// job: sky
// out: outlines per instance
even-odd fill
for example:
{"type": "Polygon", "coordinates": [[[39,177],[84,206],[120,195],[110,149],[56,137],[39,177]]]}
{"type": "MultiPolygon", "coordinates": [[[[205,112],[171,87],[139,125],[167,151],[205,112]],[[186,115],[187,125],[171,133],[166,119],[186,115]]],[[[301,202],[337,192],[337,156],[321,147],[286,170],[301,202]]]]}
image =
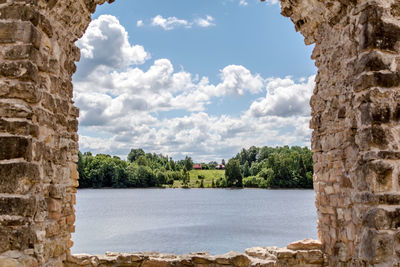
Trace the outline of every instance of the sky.
{"type": "Polygon", "coordinates": [[[220,161],[231,158],[243,148],[254,146],[310,146],[310,109],[309,102],[314,86],[314,81],[317,70],[310,58],[314,46],[305,46],[303,37],[295,31],[291,20],[280,15],[279,1],[239,0],[119,0],[98,7],[85,34],[76,44],[81,50],[81,58],[77,65],[78,69],[73,77],[75,105],[80,108],[79,129],[80,139],[79,143],[81,152],[105,153],[126,158],[131,148],[141,148],[148,152],[167,155],[177,160],[189,155],[196,162],[220,161]]]}

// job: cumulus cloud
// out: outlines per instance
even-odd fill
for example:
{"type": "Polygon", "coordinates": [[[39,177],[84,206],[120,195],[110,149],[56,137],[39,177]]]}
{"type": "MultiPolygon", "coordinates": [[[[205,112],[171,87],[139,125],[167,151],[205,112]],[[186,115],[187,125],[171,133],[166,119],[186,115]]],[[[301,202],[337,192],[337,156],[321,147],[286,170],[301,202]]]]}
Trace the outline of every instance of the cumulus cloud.
{"type": "Polygon", "coordinates": [[[167,59],[158,59],[145,71],[138,68],[129,68],[123,71],[112,71],[106,72],[104,68],[96,69],[84,78],[75,79],[76,103],[82,109],[80,121],[82,125],[92,125],[96,123],[103,123],[104,117],[113,118],[120,117],[128,111],[139,111],[154,112],[176,110],[203,111],[206,105],[210,103],[213,97],[220,97],[228,95],[234,95],[255,94],[261,92],[264,86],[264,81],[259,74],[253,74],[243,66],[233,65],[228,66],[221,70],[221,82],[215,85],[210,83],[206,76],[197,80],[192,74],[184,71],[175,72],[172,63],[167,59]],[[84,110],[94,107],[89,113],[84,110]]]}
{"type": "MultiPolygon", "coordinates": [[[[98,19],[94,20],[89,26],[85,34],[76,44],[81,48],[82,62],[86,63],[93,66],[105,66],[116,69],[123,68],[133,64],[143,64],[150,56],[141,45],[132,45],[129,43],[128,34],[124,27],[121,25],[116,17],[109,15],[101,15],[98,19]]],[[[84,69],[86,69],[91,66],[85,66],[84,69]]]]}
{"type": "Polygon", "coordinates": [[[151,26],[157,26],[161,27],[165,30],[171,30],[179,26],[189,28],[191,27],[191,22],[190,24],[187,20],[181,19],[176,18],[178,17],[172,17],[164,18],[164,17],[160,15],[156,15],[152,20],[151,26]]]}
{"type": "Polygon", "coordinates": [[[260,118],[244,115],[237,117],[227,115],[215,116],[202,112],[194,112],[187,116],[161,119],[155,117],[144,119],[132,118],[140,117],[142,113],[131,113],[105,126],[94,127],[90,129],[112,135],[111,138],[80,138],[81,147],[97,153],[108,153],[126,156],[131,147],[142,147],[149,151],[166,154],[179,158],[189,155],[193,156],[196,161],[207,161],[231,157],[243,147],[271,145],[269,146],[286,145],[309,145],[310,131],[307,126],[309,121],[309,117],[295,117],[284,118],[271,116],[260,118]]]}
{"type": "Polygon", "coordinates": [[[199,18],[195,19],[194,23],[201,27],[208,27],[215,26],[215,24],[213,23],[215,19],[212,16],[208,15],[204,18],[199,18]]]}
{"type": "Polygon", "coordinates": [[[222,82],[216,86],[217,95],[224,95],[230,93],[236,93],[242,96],[246,90],[254,94],[261,92],[262,88],[263,88],[264,82],[263,78],[259,75],[253,75],[249,70],[242,66],[236,65],[230,65],[226,67],[221,71],[221,76],[222,82]]]}
{"type": "Polygon", "coordinates": [[[275,79],[270,79],[266,87],[267,91],[266,97],[258,100],[253,103],[250,108],[250,112],[256,117],[272,115],[283,117],[287,117],[295,115],[300,115],[307,116],[310,114],[309,101],[315,85],[315,76],[310,76],[307,81],[298,83],[288,77],[283,79],[279,78],[275,79]]]}
{"type": "MultiPolygon", "coordinates": [[[[125,157],[132,147],[140,147],[148,151],[167,154],[178,159],[190,154],[195,160],[214,160],[231,157],[243,147],[269,145],[273,146],[287,144],[308,145],[310,133],[308,128],[309,114],[309,99],[314,83],[314,76],[302,81],[296,81],[288,77],[284,78],[265,79],[240,65],[230,65],[220,70],[220,81],[214,85],[205,77],[199,77],[183,70],[176,71],[169,59],[157,59],[146,70],[138,67],[138,54],[130,51],[136,47],[128,42],[126,31],[113,16],[101,16],[90,25],[88,33],[77,43],[84,51],[82,61],[78,66],[78,73],[74,77],[75,94],[73,99],[81,111],[79,120],[81,133],[79,149],[96,153],[107,153],[125,157]],[[265,98],[256,99],[251,105],[238,116],[207,114],[207,106],[227,95],[257,95],[266,91],[265,98]],[[185,116],[160,118],[159,113],[183,109],[185,116]],[[99,50],[106,47],[114,47],[107,50],[108,54],[102,54],[99,50]],[[114,59],[124,56],[122,64],[114,59]],[[117,44],[126,46],[120,49],[113,46],[117,44]]],[[[140,57],[143,62],[149,56],[147,52],[140,57]]]]}

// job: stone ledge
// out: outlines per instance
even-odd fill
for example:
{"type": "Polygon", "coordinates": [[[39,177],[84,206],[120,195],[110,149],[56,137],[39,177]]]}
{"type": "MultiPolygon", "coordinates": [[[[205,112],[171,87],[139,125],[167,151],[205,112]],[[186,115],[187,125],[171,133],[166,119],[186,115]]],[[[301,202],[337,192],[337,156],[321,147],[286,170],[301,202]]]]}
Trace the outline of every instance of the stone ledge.
{"type": "Polygon", "coordinates": [[[87,267],[108,266],[138,266],[155,267],[190,266],[215,267],[219,266],[224,267],[271,266],[323,266],[324,260],[324,256],[321,250],[321,242],[307,239],[302,241],[298,241],[289,245],[285,248],[271,247],[257,247],[246,249],[245,253],[231,252],[221,255],[212,256],[206,252],[192,253],[185,255],[175,255],[149,252],[127,253],[118,253],[108,252],[104,255],[77,254],[68,256],[64,266],[69,267],[74,267],[83,266],[87,267]],[[295,248],[293,250],[287,247],[295,248]]]}

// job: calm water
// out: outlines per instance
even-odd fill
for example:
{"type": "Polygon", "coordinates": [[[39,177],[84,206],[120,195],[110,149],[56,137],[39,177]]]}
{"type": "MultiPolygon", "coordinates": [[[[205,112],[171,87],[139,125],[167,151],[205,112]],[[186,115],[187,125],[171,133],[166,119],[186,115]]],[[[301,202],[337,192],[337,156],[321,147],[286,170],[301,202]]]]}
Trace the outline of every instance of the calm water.
{"type": "Polygon", "coordinates": [[[72,253],[104,253],[108,251],[130,252],[147,251],[181,254],[199,251],[207,251],[213,254],[222,254],[232,250],[242,252],[246,248],[257,246],[285,246],[291,242],[306,238],[317,238],[316,224],[317,218],[314,203],[314,190],[268,190],[248,189],[240,190],[206,189],[101,189],[99,190],[78,190],[76,210],[77,208],[76,232],[73,236],[74,245],[72,253]]]}

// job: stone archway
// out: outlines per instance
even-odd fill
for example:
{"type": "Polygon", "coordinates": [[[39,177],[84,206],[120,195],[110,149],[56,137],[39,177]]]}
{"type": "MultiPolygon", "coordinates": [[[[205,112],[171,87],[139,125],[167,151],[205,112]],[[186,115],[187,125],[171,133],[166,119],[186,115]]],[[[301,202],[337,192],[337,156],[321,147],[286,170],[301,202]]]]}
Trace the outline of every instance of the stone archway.
{"type": "MultiPolygon", "coordinates": [[[[109,255],[105,258],[88,256],[74,257],[69,255],[69,249],[72,245],[71,234],[74,230],[74,204],[78,175],[76,167],[78,149],[77,118],[79,113],[72,103],[72,75],[76,69],[74,62],[79,60],[80,53],[74,42],[84,34],[97,4],[103,4],[107,0],[0,0],[0,262],[1,266],[42,266],[79,265],[94,266],[98,263],[129,266],[175,266],[203,264],[202,266],[247,266],[251,263],[292,265],[308,263],[322,266],[322,255],[315,243],[306,250],[304,245],[291,245],[292,250],[249,250],[247,254],[233,254],[218,258],[201,255],[195,255],[178,258],[149,255],[109,255]]],[[[311,126],[314,130],[312,141],[315,165],[314,181],[319,221],[319,233],[326,264],[330,266],[363,266],[371,264],[390,266],[400,264],[400,177],[400,5],[397,0],[374,0],[368,1],[346,0],[337,1],[331,0],[281,0],[282,14],[291,18],[297,30],[304,34],[306,44],[316,43],[312,57],[318,68],[315,90],[311,100],[312,112],[311,126]]]]}

